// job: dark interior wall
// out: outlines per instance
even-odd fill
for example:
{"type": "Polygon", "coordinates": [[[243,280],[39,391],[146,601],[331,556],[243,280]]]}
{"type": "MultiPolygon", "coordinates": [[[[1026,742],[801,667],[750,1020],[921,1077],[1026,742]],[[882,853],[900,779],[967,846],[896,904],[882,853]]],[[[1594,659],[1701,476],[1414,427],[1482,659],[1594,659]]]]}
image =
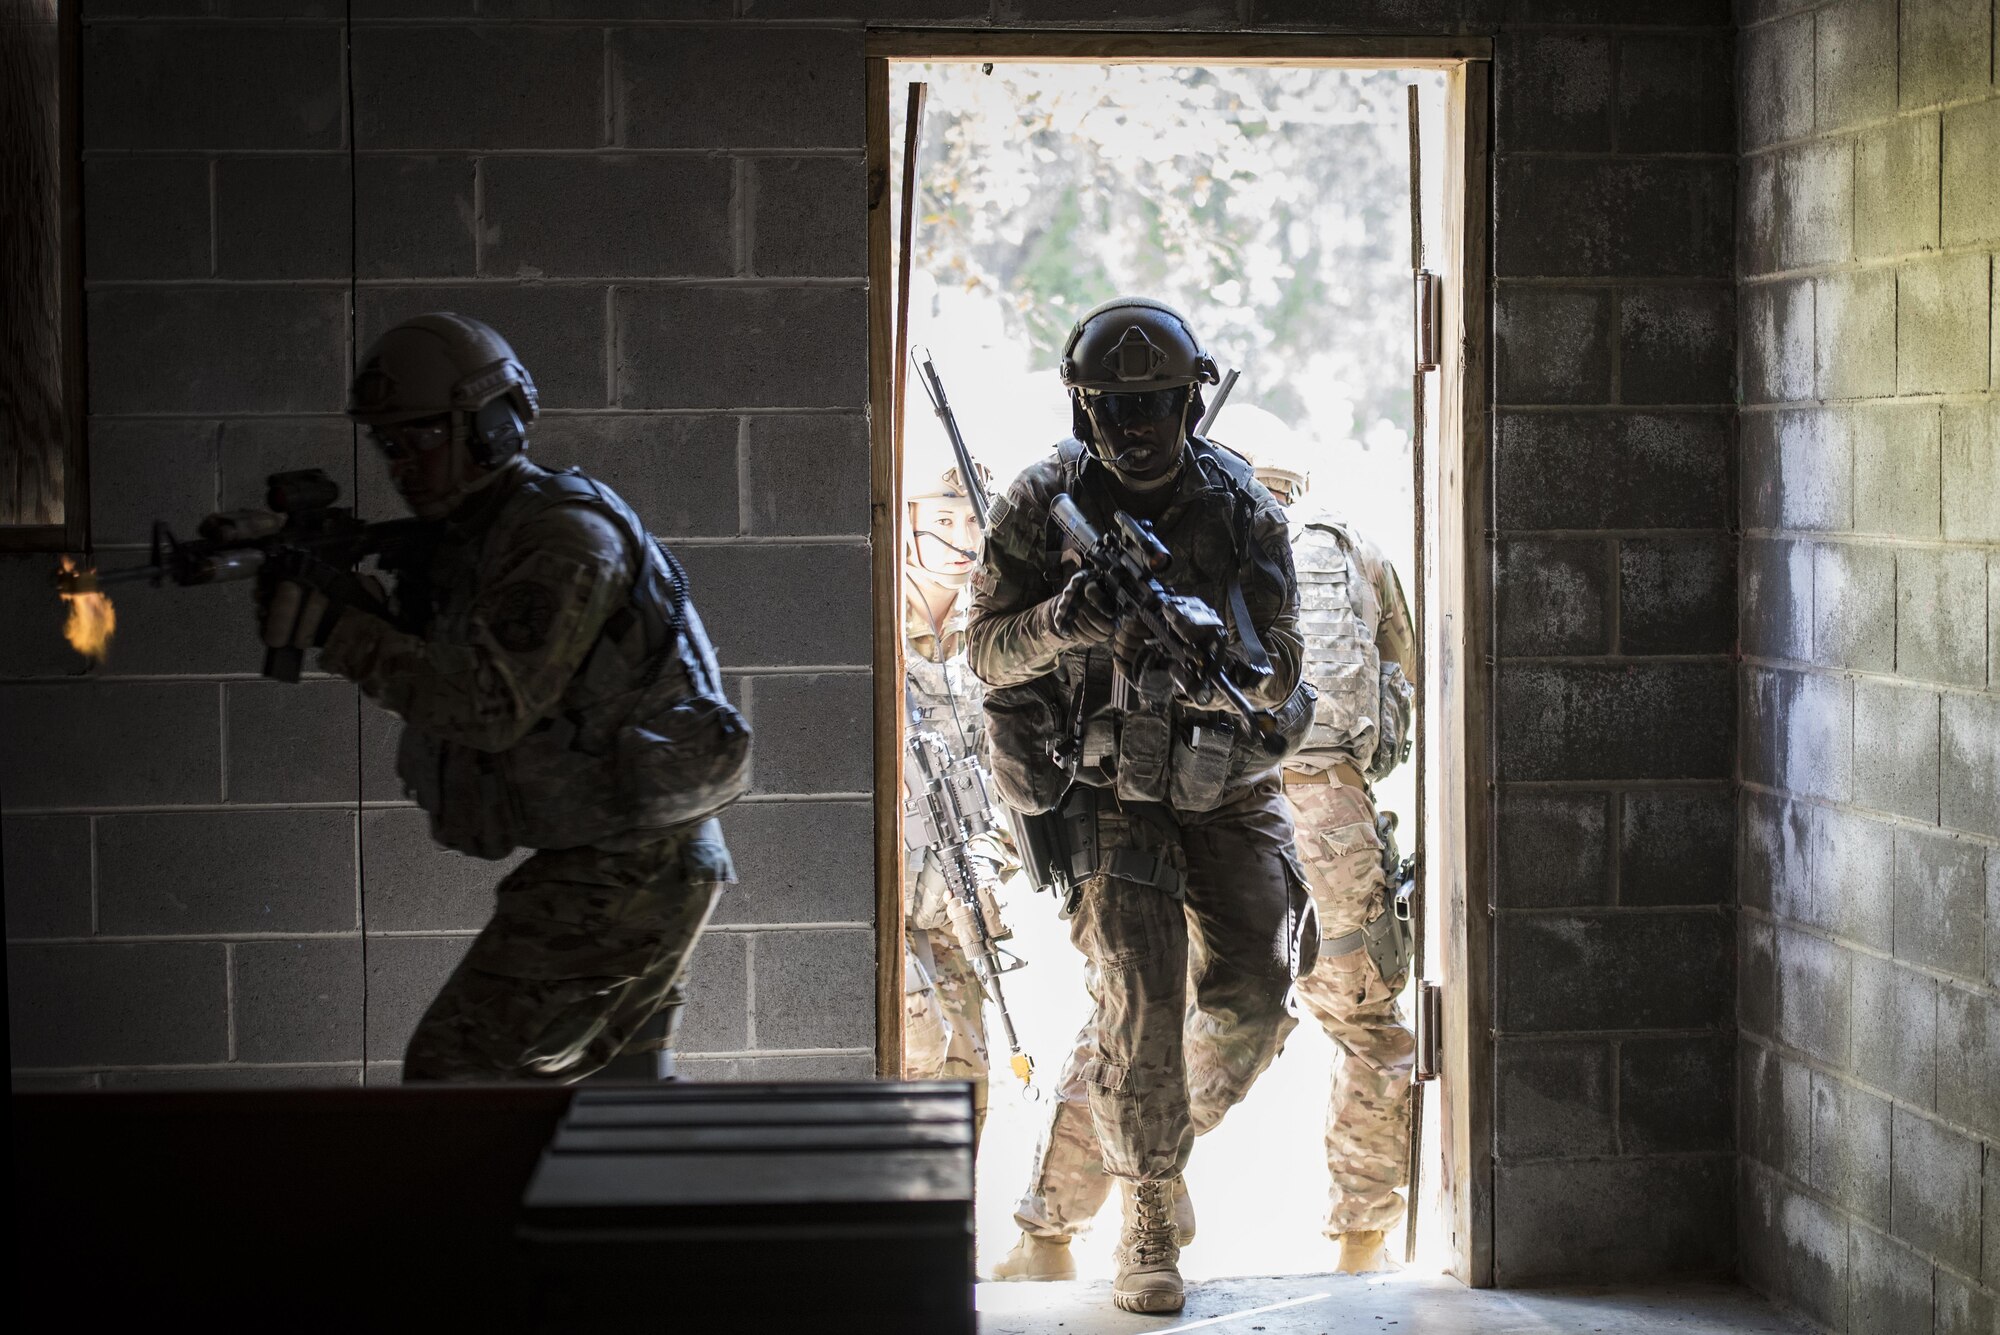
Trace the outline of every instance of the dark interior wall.
{"type": "MultiPolygon", "coordinates": [[[[370,513],[389,501],[337,413],[354,349],[402,314],[445,304],[495,321],[513,338],[549,398],[537,453],[598,468],[684,551],[728,669],[758,731],[757,796],[727,817],[744,879],[697,961],[692,1067],[703,1076],[867,1070],[872,1039],[861,26],[868,23],[1496,34],[1494,201],[1499,762],[1495,1242],[1499,1279],[1728,1268],[1731,1258],[1730,993],[1733,549],[1729,539],[1732,178],[1728,0],[1151,0],[691,0],[687,3],[361,0],[265,4],[108,0],[86,7],[84,61],[95,525],[107,565],[154,517],[253,501],[265,470],[314,462],[357,476],[370,513]]],[[[80,675],[54,636],[39,562],[0,570],[19,634],[0,647],[0,794],[5,801],[11,1016],[18,1080],[100,1084],[334,1081],[387,1077],[415,1014],[481,917],[495,869],[433,852],[387,772],[384,718],[337,680],[286,688],[256,680],[245,590],[130,593],[112,665],[80,675]]]]}
{"type": "Polygon", "coordinates": [[[1741,1225],[1745,1276],[1831,1330],[1992,1333],[2000,1315],[2000,856],[2000,408],[1994,397],[1993,249],[2000,240],[2000,106],[1993,82],[1989,0],[1856,0],[1811,6],[1769,1],[1749,6],[1741,39],[1742,652],[1740,997],[1741,1225]]]}

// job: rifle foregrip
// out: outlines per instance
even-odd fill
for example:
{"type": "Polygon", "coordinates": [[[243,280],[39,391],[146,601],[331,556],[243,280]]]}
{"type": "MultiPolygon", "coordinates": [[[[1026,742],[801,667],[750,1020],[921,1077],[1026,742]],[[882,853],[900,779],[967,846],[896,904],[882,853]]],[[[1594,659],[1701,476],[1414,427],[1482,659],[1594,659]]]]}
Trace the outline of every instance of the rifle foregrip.
{"type": "Polygon", "coordinates": [[[1086,553],[1095,548],[1100,540],[1098,533],[1067,493],[1058,493],[1050,504],[1050,515],[1080,551],[1086,553]]]}

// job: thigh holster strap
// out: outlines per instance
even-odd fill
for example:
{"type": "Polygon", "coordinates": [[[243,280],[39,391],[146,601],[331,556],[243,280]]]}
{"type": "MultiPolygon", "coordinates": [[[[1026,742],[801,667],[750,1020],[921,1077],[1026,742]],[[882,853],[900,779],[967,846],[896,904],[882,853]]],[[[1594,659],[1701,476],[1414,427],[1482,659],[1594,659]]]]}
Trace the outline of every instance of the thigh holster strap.
{"type": "Polygon", "coordinates": [[[1150,853],[1137,849],[1119,848],[1109,851],[1105,856],[1101,871],[1109,876],[1154,888],[1177,900],[1184,897],[1185,874],[1175,867],[1164,853],[1150,853]]]}

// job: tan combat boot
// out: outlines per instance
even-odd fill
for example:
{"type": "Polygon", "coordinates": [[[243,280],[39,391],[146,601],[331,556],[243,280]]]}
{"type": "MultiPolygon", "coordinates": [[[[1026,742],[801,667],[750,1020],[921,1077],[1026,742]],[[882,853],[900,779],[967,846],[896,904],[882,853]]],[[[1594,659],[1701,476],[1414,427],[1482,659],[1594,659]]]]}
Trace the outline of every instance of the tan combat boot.
{"type": "Polygon", "coordinates": [[[1076,1279],[1076,1267],[1068,1237],[1046,1237],[1023,1232],[1012,1250],[992,1269],[992,1278],[997,1281],[1066,1281],[1076,1279]]]}
{"type": "Polygon", "coordinates": [[[1385,1250],[1385,1233],[1379,1230],[1351,1231],[1339,1235],[1340,1253],[1335,1272],[1345,1274],[1366,1274],[1390,1269],[1385,1250]]]}
{"type": "Polygon", "coordinates": [[[1196,1217],[1190,1194],[1183,1175],[1173,1178],[1173,1212],[1178,1244],[1184,1248],[1194,1241],[1196,1234],[1196,1217]]]}
{"type": "Polygon", "coordinates": [[[1113,1289],[1114,1305],[1123,1310],[1141,1313],[1171,1313],[1181,1311],[1184,1301],[1183,1283],[1177,1265],[1179,1252],[1174,1214],[1172,1180],[1123,1183],[1125,1221],[1122,1237],[1115,1255],[1117,1269],[1113,1289]]]}

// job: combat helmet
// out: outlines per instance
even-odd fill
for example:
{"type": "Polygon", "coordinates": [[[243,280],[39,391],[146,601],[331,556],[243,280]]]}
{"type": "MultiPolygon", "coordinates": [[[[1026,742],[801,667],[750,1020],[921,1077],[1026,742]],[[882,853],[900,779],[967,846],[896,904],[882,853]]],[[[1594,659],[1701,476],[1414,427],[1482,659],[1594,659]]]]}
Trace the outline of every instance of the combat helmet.
{"type": "Polygon", "coordinates": [[[1219,382],[1217,366],[1180,312],[1159,300],[1123,295],[1094,307],[1080,318],[1066,339],[1058,369],[1063,384],[1069,389],[1090,392],[1132,393],[1219,382]]]}
{"type": "Polygon", "coordinates": [[[505,339],[482,321],[450,312],[434,312],[413,317],[384,332],[368,349],[352,384],[346,415],[363,426],[379,427],[449,414],[454,442],[465,441],[477,463],[491,468],[527,448],[526,428],[539,414],[539,401],[533,381],[505,339]]]}
{"type": "Polygon", "coordinates": [[[1255,477],[1287,505],[1302,500],[1311,484],[1312,451],[1297,432],[1274,414],[1258,406],[1231,404],[1226,444],[1251,463],[1255,477]]]}

